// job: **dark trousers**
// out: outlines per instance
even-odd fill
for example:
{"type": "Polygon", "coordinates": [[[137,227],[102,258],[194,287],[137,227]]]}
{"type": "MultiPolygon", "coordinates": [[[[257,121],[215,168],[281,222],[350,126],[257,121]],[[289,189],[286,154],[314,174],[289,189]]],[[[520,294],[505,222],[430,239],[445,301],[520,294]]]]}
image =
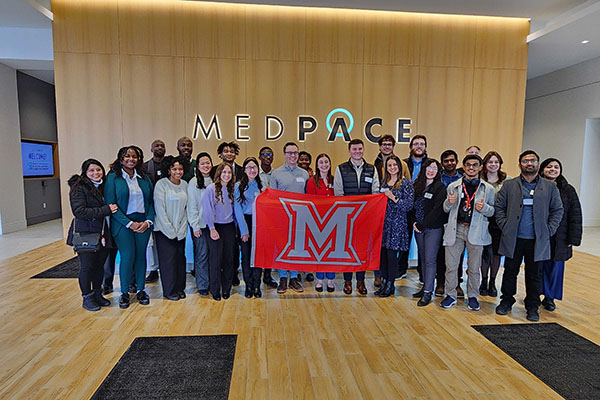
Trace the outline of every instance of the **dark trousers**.
{"type": "Polygon", "coordinates": [[[423,266],[424,284],[424,292],[432,292],[434,289],[434,282],[436,274],[437,263],[437,259],[442,241],[443,232],[443,228],[437,228],[435,229],[425,229],[420,233],[415,233],[415,237],[417,242],[419,257],[422,261],[423,266]]]}
{"type": "Polygon", "coordinates": [[[166,236],[160,231],[155,231],[155,237],[159,260],[160,277],[164,296],[174,296],[185,290],[186,275],[185,239],[179,240],[177,238],[171,239],[166,236]]]}
{"type": "Polygon", "coordinates": [[[501,303],[512,305],[516,302],[514,296],[517,290],[517,279],[520,269],[521,262],[524,258],[525,264],[525,277],[526,295],[524,303],[527,310],[540,308],[540,294],[541,286],[539,263],[534,261],[535,239],[524,239],[518,238],[516,242],[514,253],[512,258],[505,257],[504,271],[501,288],[502,294],[501,299],[501,303]]]}
{"type": "Polygon", "coordinates": [[[233,222],[226,224],[214,224],[217,231],[220,237],[218,240],[208,239],[209,255],[209,287],[212,295],[219,295],[222,293],[229,293],[231,290],[234,271],[233,254],[233,248],[235,244],[235,224],[233,222]]]}
{"type": "Polygon", "coordinates": [[[94,290],[100,291],[101,289],[103,274],[103,267],[109,252],[104,248],[103,248],[96,252],[83,253],[78,253],[78,257],[80,262],[80,267],[78,279],[82,295],[88,295],[94,290]]]}
{"type": "MultiPolygon", "coordinates": [[[[359,281],[364,281],[365,279],[365,271],[357,271],[356,274],[356,280],[359,281]]],[[[351,272],[344,272],[343,275],[345,281],[351,281],[353,273],[351,272]]]]}
{"type": "MultiPolygon", "coordinates": [[[[446,261],[445,260],[445,249],[441,242],[440,247],[437,255],[436,268],[436,285],[444,286],[445,284],[446,261]]],[[[460,260],[459,267],[457,271],[459,285],[463,281],[462,277],[463,273],[464,252],[460,260]]],[[[443,241],[443,232],[442,234],[442,243],[443,241]]]]}
{"type": "Polygon", "coordinates": [[[115,270],[116,258],[118,251],[116,248],[107,249],[107,257],[104,264],[103,269],[103,286],[113,288],[113,283],[115,270]]]}
{"type": "Polygon", "coordinates": [[[241,261],[244,280],[247,288],[254,289],[260,287],[261,268],[257,268],[251,267],[250,263],[252,244],[252,215],[244,214],[244,218],[247,224],[249,231],[250,235],[249,240],[245,242],[241,241],[241,255],[242,259],[241,261]]]}
{"type": "Polygon", "coordinates": [[[382,247],[381,251],[380,260],[380,269],[382,278],[388,281],[394,281],[398,273],[398,265],[399,255],[406,252],[390,249],[382,247]]]}

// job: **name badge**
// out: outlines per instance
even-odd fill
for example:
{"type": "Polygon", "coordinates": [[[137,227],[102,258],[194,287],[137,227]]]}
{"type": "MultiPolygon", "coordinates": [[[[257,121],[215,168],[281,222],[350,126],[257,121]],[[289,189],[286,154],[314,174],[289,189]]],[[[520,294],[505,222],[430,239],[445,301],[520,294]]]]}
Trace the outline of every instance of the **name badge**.
{"type": "Polygon", "coordinates": [[[425,194],[424,192],[424,198],[427,199],[432,199],[433,196],[432,193],[430,193],[426,192],[425,194]]]}
{"type": "Polygon", "coordinates": [[[462,199],[466,196],[464,196],[464,192],[461,192],[460,195],[460,199],[462,199]]]}
{"type": "Polygon", "coordinates": [[[374,182],[373,181],[373,178],[369,177],[365,177],[365,182],[370,183],[374,182]]]}
{"type": "Polygon", "coordinates": [[[523,205],[530,206],[534,205],[533,204],[533,199],[523,199],[523,205]]]}
{"type": "Polygon", "coordinates": [[[297,177],[296,180],[297,182],[304,183],[305,181],[305,179],[301,177],[297,177]]]}

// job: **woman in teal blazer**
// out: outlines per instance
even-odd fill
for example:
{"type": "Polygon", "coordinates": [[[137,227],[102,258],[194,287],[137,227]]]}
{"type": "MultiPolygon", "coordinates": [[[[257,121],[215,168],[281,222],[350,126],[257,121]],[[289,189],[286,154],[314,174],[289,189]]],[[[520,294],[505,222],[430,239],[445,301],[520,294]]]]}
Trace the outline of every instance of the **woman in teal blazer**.
{"type": "Polygon", "coordinates": [[[155,213],[153,203],[153,187],[150,179],[143,171],[143,153],[140,148],[131,145],[120,149],[115,160],[110,167],[111,171],[107,176],[104,188],[104,196],[108,204],[117,204],[118,210],[111,217],[110,228],[120,253],[120,273],[121,295],[119,303],[120,308],[128,308],[130,301],[128,291],[133,270],[138,291],[136,296],[140,304],[145,305],[149,304],[149,297],[145,291],[146,249],[152,229],[155,213]]]}

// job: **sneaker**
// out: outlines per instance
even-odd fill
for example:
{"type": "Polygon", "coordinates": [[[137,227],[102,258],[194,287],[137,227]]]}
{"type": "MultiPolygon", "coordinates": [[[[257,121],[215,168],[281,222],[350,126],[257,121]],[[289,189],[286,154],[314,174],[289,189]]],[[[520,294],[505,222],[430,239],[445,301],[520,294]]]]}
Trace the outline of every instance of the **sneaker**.
{"type": "Polygon", "coordinates": [[[539,312],[537,308],[532,308],[534,309],[528,309],[526,319],[533,322],[538,322],[539,320],[539,312]]]}
{"type": "Polygon", "coordinates": [[[513,306],[505,303],[503,303],[501,302],[496,308],[495,310],[496,314],[501,315],[507,315],[507,313],[511,311],[512,307],[513,306]]]}
{"type": "Polygon", "coordinates": [[[463,290],[460,286],[460,285],[456,287],[457,294],[457,298],[461,298],[461,299],[465,297],[464,291],[463,290]]]}
{"type": "Polygon", "coordinates": [[[101,306],[97,303],[96,298],[96,296],[94,292],[93,292],[86,295],[83,295],[83,300],[82,307],[85,309],[89,311],[96,311],[100,310],[101,306]]]}
{"type": "Polygon", "coordinates": [[[277,293],[280,294],[284,294],[287,290],[288,286],[287,282],[287,278],[283,277],[285,278],[280,278],[280,282],[278,287],[277,288],[277,293]]]}
{"type": "Polygon", "coordinates": [[[471,298],[468,298],[468,309],[473,311],[477,311],[480,310],[480,306],[478,301],[477,298],[473,297],[469,297],[471,298]]]}
{"type": "Polygon", "coordinates": [[[130,304],[130,297],[128,293],[122,293],[119,300],[119,307],[123,309],[128,308],[130,304]]]}
{"type": "Polygon", "coordinates": [[[438,297],[443,297],[444,295],[445,289],[444,285],[438,285],[436,288],[435,292],[435,296],[438,297]]]}
{"type": "Polygon", "coordinates": [[[421,298],[417,303],[417,306],[422,307],[428,305],[432,300],[432,293],[430,292],[425,292],[421,298]]]}
{"type": "Polygon", "coordinates": [[[457,304],[457,300],[453,298],[450,296],[446,296],[442,302],[440,304],[441,307],[444,308],[448,309],[452,307],[457,304]]]}
{"type": "Polygon", "coordinates": [[[142,290],[138,292],[136,296],[139,303],[139,304],[143,305],[147,305],[150,303],[150,299],[146,292],[143,290],[142,290]]]}
{"type": "Polygon", "coordinates": [[[156,282],[157,281],[159,277],[158,275],[158,271],[150,271],[150,272],[146,278],[145,277],[145,282],[148,283],[156,282]]]}
{"type": "Polygon", "coordinates": [[[303,292],[304,290],[303,286],[297,278],[291,278],[290,281],[289,287],[296,292],[303,292]]]}

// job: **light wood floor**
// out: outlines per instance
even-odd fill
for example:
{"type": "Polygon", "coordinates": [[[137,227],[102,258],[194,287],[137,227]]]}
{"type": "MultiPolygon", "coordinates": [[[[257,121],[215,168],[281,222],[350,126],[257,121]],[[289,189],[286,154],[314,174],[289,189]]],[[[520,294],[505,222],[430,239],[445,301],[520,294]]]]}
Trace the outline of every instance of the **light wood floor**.
{"type": "MultiPolygon", "coordinates": [[[[416,272],[409,273],[409,278],[397,283],[397,297],[386,299],[342,295],[340,279],[333,295],[316,293],[310,284],[304,294],[287,294],[281,298],[272,290],[265,291],[263,299],[244,299],[242,284],[228,301],[217,302],[199,297],[188,278],[188,297],[178,302],[163,301],[158,283],[148,287],[152,303],[145,307],[135,303],[125,311],[117,307],[117,294],[110,295],[114,306],[94,313],[83,310],[76,279],[28,279],[33,275],[71,257],[73,252],[60,241],[0,263],[0,399],[89,399],[136,336],[238,334],[238,340],[229,399],[403,399],[558,399],[558,395],[470,327],[474,324],[526,323],[523,305],[523,273],[520,277],[519,296],[511,316],[499,317],[493,311],[498,299],[483,297],[480,312],[469,312],[463,302],[448,311],[439,307],[439,298],[426,308],[417,308],[410,295],[416,288],[416,272]]],[[[541,311],[541,322],[557,322],[600,345],[598,295],[600,258],[577,252],[567,266],[565,285],[565,301],[559,302],[556,313],[541,311]]]]}

